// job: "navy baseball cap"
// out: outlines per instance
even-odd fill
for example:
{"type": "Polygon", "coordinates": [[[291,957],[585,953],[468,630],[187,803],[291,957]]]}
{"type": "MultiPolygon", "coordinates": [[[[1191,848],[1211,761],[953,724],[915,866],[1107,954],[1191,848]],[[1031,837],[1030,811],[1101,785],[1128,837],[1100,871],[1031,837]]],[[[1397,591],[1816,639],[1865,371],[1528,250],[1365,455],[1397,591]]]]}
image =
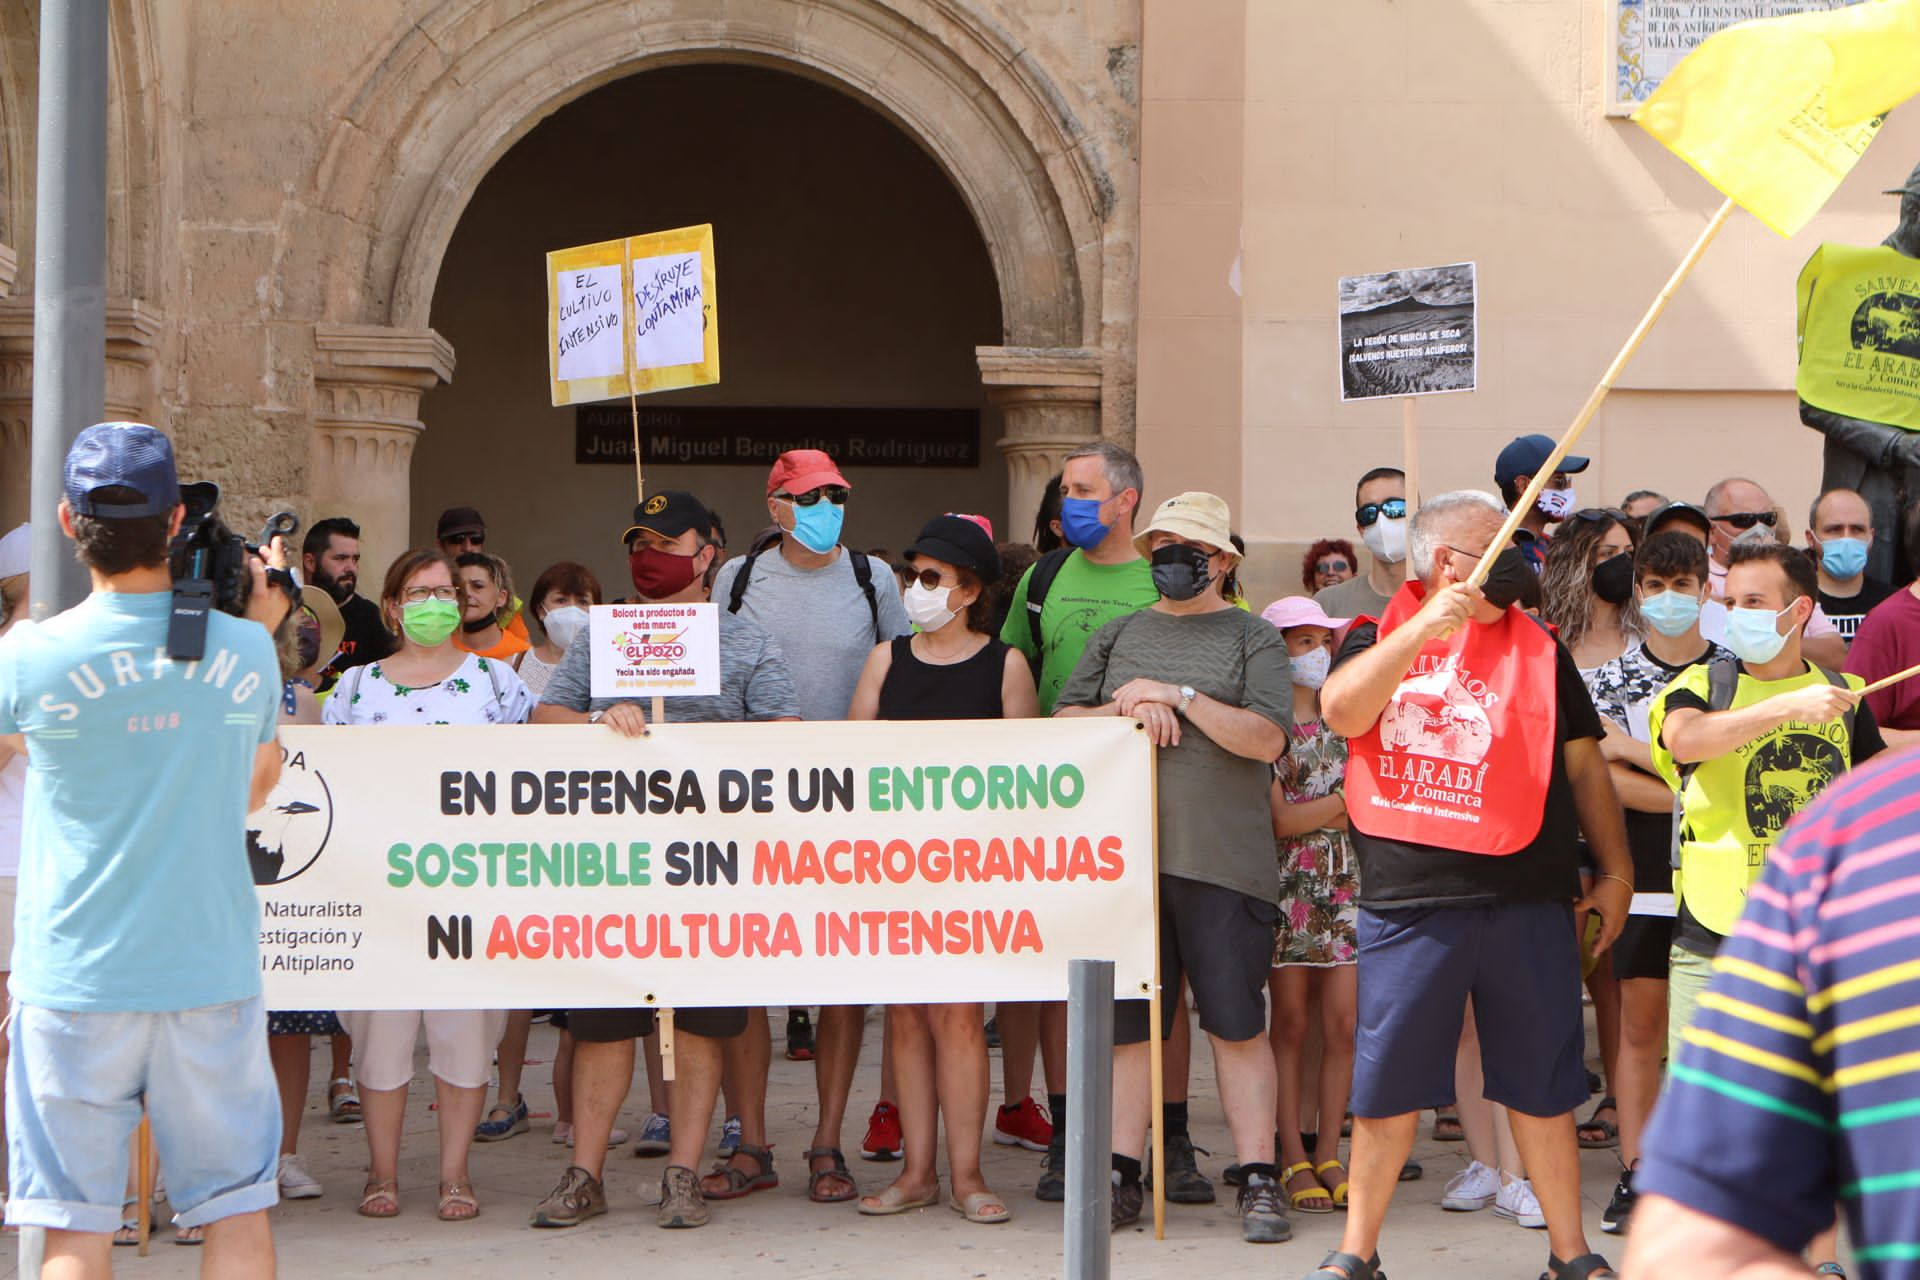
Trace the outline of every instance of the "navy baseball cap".
{"type": "Polygon", "coordinates": [[[167,437],[149,424],[122,421],[93,424],[81,432],[70,449],[64,465],[64,493],[70,509],[75,513],[105,519],[126,519],[166,515],[182,502],[173,450],[167,437]],[[96,502],[92,496],[99,489],[121,486],[141,494],[139,502],[96,502]]]}
{"type": "MultiPolygon", "coordinates": [[[[1553,452],[1557,442],[1549,436],[1537,433],[1518,437],[1501,450],[1496,462],[1495,477],[1498,484],[1507,485],[1520,475],[1535,475],[1553,452]]],[[[1557,472],[1576,473],[1586,470],[1591,460],[1587,457],[1569,454],[1562,459],[1556,468],[1557,472]]]]}
{"type": "Polygon", "coordinates": [[[639,532],[648,530],[669,538],[677,538],[690,529],[697,529],[703,533],[709,533],[714,522],[709,509],[688,491],[663,490],[634,507],[632,523],[623,534],[623,541],[630,543],[639,532]]]}

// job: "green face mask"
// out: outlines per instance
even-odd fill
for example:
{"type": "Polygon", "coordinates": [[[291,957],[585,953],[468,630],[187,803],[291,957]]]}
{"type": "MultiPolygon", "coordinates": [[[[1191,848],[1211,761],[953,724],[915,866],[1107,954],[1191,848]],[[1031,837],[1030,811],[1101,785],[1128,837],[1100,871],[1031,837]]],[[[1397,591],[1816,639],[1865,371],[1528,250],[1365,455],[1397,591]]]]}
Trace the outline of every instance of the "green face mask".
{"type": "Polygon", "coordinates": [[[454,602],[429,599],[404,605],[402,612],[402,627],[408,638],[422,647],[435,647],[445,642],[459,624],[461,616],[459,606],[454,602]]]}

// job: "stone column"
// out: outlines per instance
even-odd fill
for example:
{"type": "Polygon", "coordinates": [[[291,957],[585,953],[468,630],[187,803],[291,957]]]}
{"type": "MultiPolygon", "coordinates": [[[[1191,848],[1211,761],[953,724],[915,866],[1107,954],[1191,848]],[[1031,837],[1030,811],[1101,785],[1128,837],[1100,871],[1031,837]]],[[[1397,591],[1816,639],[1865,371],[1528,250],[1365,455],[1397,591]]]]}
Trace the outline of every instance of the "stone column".
{"type": "Polygon", "coordinates": [[[346,514],[362,526],[362,594],[377,594],[387,564],[410,545],[410,462],[416,439],[424,427],[418,416],[420,395],[439,382],[451,381],[455,354],[447,341],[431,329],[398,329],[381,326],[321,323],[315,326],[314,422],[309,521],[346,514]]]}
{"type": "Polygon", "coordinates": [[[1101,395],[1104,359],[1100,350],[1073,348],[981,347],[975,350],[988,398],[1001,411],[1006,434],[998,443],[1007,460],[1009,472],[1008,528],[999,532],[1002,540],[1023,541],[1030,537],[1044,487],[1074,448],[1101,439],[1101,395]]]}
{"type": "MultiPolygon", "coordinates": [[[[0,299],[0,533],[28,519],[31,505],[31,421],[33,345],[33,298],[29,295],[0,299]]],[[[167,424],[153,421],[154,373],[161,316],[144,302],[125,300],[109,303],[106,318],[105,408],[108,419],[147,421],[165,429],[167,424]]],[[[0,245],[0,296],[10,293],[15,259],[11,251],[0,245]]]]}

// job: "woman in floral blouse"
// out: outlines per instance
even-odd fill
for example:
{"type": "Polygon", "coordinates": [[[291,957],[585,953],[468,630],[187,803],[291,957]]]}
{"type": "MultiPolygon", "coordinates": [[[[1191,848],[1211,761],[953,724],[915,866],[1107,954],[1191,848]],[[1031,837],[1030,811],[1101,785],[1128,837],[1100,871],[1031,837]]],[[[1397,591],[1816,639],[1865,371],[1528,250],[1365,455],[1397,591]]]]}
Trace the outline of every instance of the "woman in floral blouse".
{"type": "MultiPolygon", "coordinates": [[[[452,563],[438,550],[417,548],[402,554],[387,571],[381,602],[382,619],[400,643],[396,652],[376,663],[348,671],[325,704],[324,722],[337,725],[471,725],[524,723],[531,711],[532,697],[510,666],[456,648],[450,641],[461,619],[461,597],[452,563]]],[[[505,1011],[480,1010],[342,1012],[354,1044],[371,1169],[358,1212],[381,1219],[399,1214],[397,1167],[415,1041],[424,1022],[435,1086],[440,1147],[439,1217],[449,1221],[473,1218],[480,1211],[468,1169],[468,1154],[490,1080],[493,1052],[505,1025],[505,1011]]]]}
{"type": "Polygon", "coordinates": [[[1340,1121],[1346,1110],[1352,1075],[1356,997],[1357,869],[1348,835],[1343,783],[1348,743],[1326,729],[1320,717],[1319,690],[1330,669],[1335,631],[1350,620],[1330,618],[1308,597],[1288,597],[1269,606],[1262,615],[1283,632],[1291,662],[1294,723],[1288,755],[1277,763],[1270,798],[1280,871],[1280,912],[1270,982],[1270,1034],[1277,1070],[1276,1126],[1285,1188],[1293,1208],[1305,1213],[1329,1212],[1347,1203],[1347,1173],[1339,1159],[1340,1121]],[[1310,995],[1318,991],[1323,1042],[1317,1087],[1319,1123],[1312,1153],[1307,1152],[1300,1117],[1302,1043],[1307,1039],[1310,995]]]}

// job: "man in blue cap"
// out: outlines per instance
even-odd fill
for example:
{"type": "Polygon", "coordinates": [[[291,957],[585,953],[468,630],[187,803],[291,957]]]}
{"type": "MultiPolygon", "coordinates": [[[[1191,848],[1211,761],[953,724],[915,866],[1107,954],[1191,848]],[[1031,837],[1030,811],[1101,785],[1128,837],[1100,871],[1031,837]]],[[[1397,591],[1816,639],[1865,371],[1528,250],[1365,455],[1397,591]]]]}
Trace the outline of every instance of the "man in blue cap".
{"type": "MultiPolygon", "coordinates": [[[[1547,526],[1560,522],[1579,506],[1570,477],[1587,469],[1591,459],[1570,454],[1564,458],[1521,521],[1514,541],[1535,571],[1541,567],[1550,537],[1547,526]]],[[[1556,448],[1556,442],[1546,435],[1536,433],[1518,437],[1502,449],[1496,461],[1495,478],[1501,497],[1510,511],[1556,448]]]]}
{"type": "MultiPolygon", "coordinates": [[[[67,456],[59,525],[90,572],[93,592],[77,606],[43,622],[16,625],[0,643],[0,738],[29,756],[11,992],[15,1002],[7,1095],[11,1225],[46,1227],[46,1274],[109,1276],[112,1233],[121,1226],[129,1141],[146,1107],[181,1230],[205,1228],[207,1274],[272,1277],[275,1263],[266,1210],[276,1203],[281,1111],[267,1051],[258,948],[258,912],[246,848],[246,815],[264,802],[281,772],[275,725],[281,683],[271,634],[291,605],[255,557],[247,616],[210,615],[203,660],[178,662],[167,655],[172,596],[168,547],[184,516],[170,442],[146,424],[105,422],[83,430],[67,456]]],[[[284,566],[285,549],[276,538],[271,554],[284,566]]]]}

